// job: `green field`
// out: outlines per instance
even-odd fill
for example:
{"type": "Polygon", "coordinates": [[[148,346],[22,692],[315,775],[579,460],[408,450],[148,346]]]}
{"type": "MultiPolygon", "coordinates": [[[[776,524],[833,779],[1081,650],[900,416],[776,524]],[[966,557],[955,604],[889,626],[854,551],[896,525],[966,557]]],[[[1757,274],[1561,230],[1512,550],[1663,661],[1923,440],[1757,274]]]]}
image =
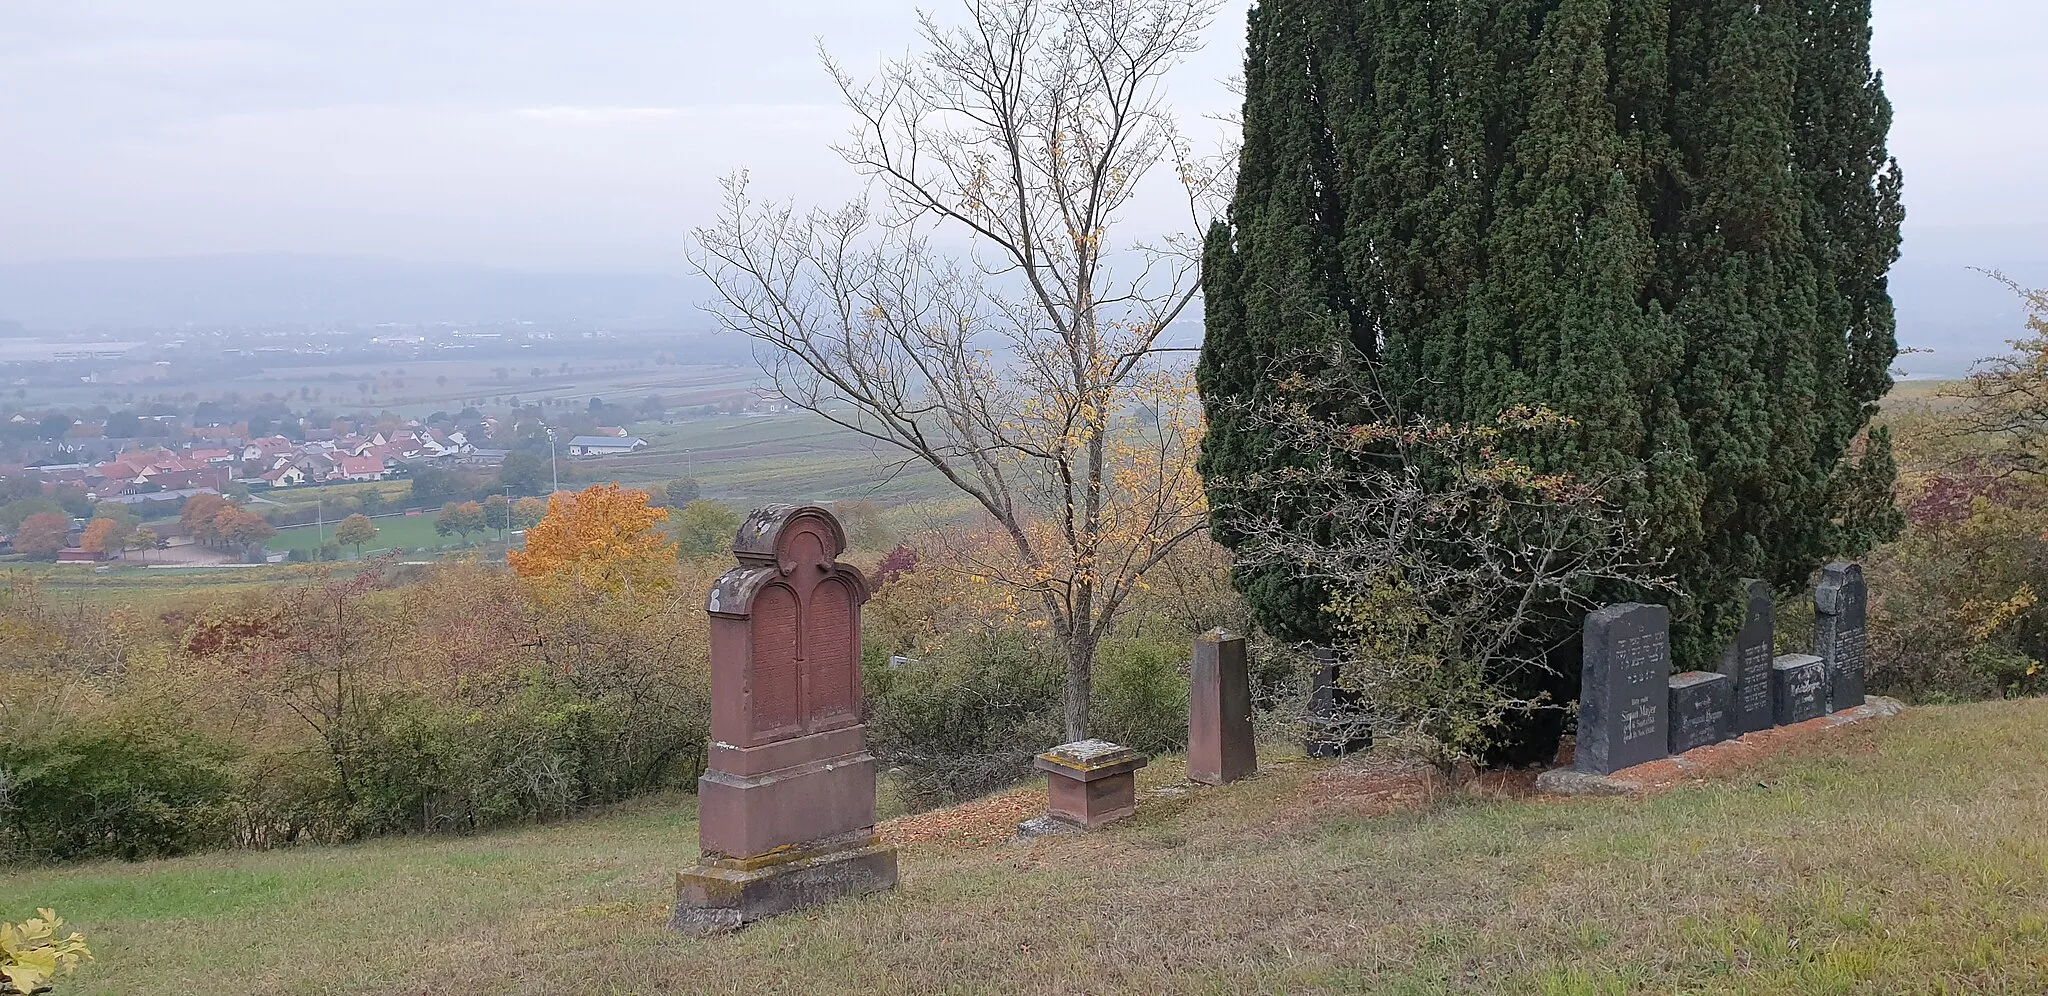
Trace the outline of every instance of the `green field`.
{"type": "Polygon", "coordinates": [[[675,872],[695,854],[690,800],[653,800],[564,823],[465,839],[395,839],[347,847],[214,854],[147,863],[20,871],[0,879],[0,911],[17,917],[51,905],[88,934],[99,957],[60,994],[661,993],[1529,993],[1559,996],[1636,993],[2043,993],[2048,976],[2048,701],[1916,709],[1895,720],[1842,729],[1754,766],[1645,800],[1538,800],[1454,791],[1405,801],[1346,794],[1351,770],[1293,760],[1238,785],[1164,797],[1148,792],[1180,777],[1171,757],[1145,769],[1138,817],[1084,838],[1047,838],[1019,847],[907,844],[898,891],[760,923],[735,936],[697,942],[665,931],[675,872]]]}
{"type": "Polygon", "coordinates": [[[650,442],[650,448],[638,453],[577,461],[561,460],[565,483],[573,476],[579,482],[618,480],[625,483],[644,483],[694,475],[708,496],[742,504],[766,501],[845,500],[866,499],[892,504],[946,494],[949,487],[938,473],[921,464],[899,467],[902,453],[810,414],[788,414],[769,416],[729,416],[686,420],[673,425],[646,422],[629,424],[628,430],[650,442]]]}
{"type": "MultiPolygon", "coordinates": [[[[385,515],[371,518],[379,531],[377,538],[364,547],[365,554],[394,549],[417,550],[424,548],[452,546],[462,543],[460,537],[439,535],[434,528],[436,516],[432,511],[415,515],[385,515]]],[[[318,524],[281,529],[269,542],[268,548],[274,551],[314,550],[320,545],[322,536],[332,542],[338,522],[330,521],[322,526],[318,524]]],[[[471,533],[468,545],[479,546],[484,544],[486,536],[480,533],[471,533]]],[[[349,546],[343,551],[352,557],[356,551],[349,546]]]]}

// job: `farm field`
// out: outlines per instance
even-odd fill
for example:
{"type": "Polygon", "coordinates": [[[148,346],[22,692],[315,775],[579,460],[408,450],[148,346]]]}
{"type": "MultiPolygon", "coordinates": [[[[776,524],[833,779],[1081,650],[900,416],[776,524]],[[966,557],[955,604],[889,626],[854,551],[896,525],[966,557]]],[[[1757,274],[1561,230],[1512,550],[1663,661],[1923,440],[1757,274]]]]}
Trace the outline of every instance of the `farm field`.
{"type": "MultiPolygon", "coordinates": [[[[435,515],[432,511],[414,515],[404,514],[375,516],[371,520],[379,529],[378,537],[364,547],[365,554],[394,549],[415,550],[425,547],[439,547],[462,543],[459,536],[442,536],[434,529],[435,515]]],[[[268,548],[273,551],[316,550],[324,537],[332,542],[338,521],[330,520],[322,526],[318,524],[285,528],[269,541],[268,548]]],[[[472,533],[468,544],[481,547],[486,539],[483,533],[472,533]]],[[[343,549],[345,554],[352,557],[356,551],[351,547],[343,549]]],[[[497,540],[492,536],[490,540],[494,546],[497,540]]]]}
{"type": "Polygon", "coordinates": [[[583,461],[563,461],[565,487],[572,474],[578,482],[617,480],[623,483],[642,483],[692,476],[700,482],[706,496],[741,504],[774,500],[873,500],[887,505],[947,495],[949,487],[940,475],[922,464],[899,468],[901,453],[807,413],[761,416],[727,416],[686,420],[672,425],[633,422],[627,429],[651,443],[647,451],[583,461]]]}
{"type": "Polygon", "coordinates": [[[106,573],[96,573],[90,565],[19,565],[0,572],[0,584],[32,580],[58,609],[74,606],[98,609],[121,607],[152,614],[175,608],[193,608],[218,598],[251,591],[306,576],[307,568],[297,565],[259,565],[195,568],[154,568],[128,562],[106,573]]]}
{"type": "MultiPolygon", "coordinates": [[[[1846,729],[1719,777],[1643,800],[1547,800],[1456,791],[1403,802],[1351,789],[1360,769],[1272,757],[1258,779],[1166,798],[1148,792],[1180,779],[1178,759],[1160,758],[1142,773],[1140,815],[1097,834],[999,847],[1000,834],[904,837],[898,891],[764,922],[734,936],[690,941],[666,932],[675,872],[694,855],[694,808],[689,798],[651,800],[565,822],[466,839],[424,838],[14,872],[0,879],[0,911],[17,917],[50,905],[87,933],[98,956],[63,993],[399,994],[404,993],[1180,993],[1300,992],[1617,994],[1918,992],[2040,994],[2048,979],[2048,859],[2039,828],[2048,822],[2048,700],[1914,709],[1898,719],[1846,729]]],[[[918,825],[979,819],[973,806],[916,817],[918,825]]]]}
{"type": "Polygon", "coordinates": [[[649,395],[659,395],[671,406],[712,404],[746,393],[760,378],[752,366],[716,365],[657,365],[642,357],[604,355],[598,359],[564,360],[560,355],[532,356],[499,355],[473,358],[403,360],[323,366],[284,367],[223,382],[222,387],[252,398],[270,394],[289,399],[295,405],[349,409],[364,407],[421,417],[437,410],[453,411],[482,400],[487,408],[501,407],[515,397],[525,403],[543,402],[550,406],[585,407],[594,396],[613,404],[635,404],[649,395]]]}

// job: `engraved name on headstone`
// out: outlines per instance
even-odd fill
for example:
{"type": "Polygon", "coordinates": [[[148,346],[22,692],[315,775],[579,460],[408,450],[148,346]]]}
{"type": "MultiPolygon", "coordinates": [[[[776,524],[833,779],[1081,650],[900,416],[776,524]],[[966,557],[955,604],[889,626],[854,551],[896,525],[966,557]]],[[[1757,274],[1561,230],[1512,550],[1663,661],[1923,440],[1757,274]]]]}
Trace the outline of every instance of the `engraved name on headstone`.
{"type": "Polygon", "coordinates": [[[1823,570],[1822,579],[1815,591],[1815,621],[1814,654],[1824,661],[1828,679],[1828,708],[1834,712],[1864,705],[1864,679],[1866,664],[1866,591],[1860,565],[1836,561],[1823,570]]]}
{"type": "Polygon", "coordinates": [[[1733,686],[1731,705],[1731,737],[1771,728],[1773,724],[1771,680],[1771,665],[1774,658],[1774,604],[1770,586],[1761,580],[1745,579],[1745,612],[1743,626],[1723,653],[1719,671],[1729,677],[1733,686]]]}
{"type": "Polygon", "coordinates": [[[1796,654],[1777,657],[1772,665],[1774,720],[1779,725],[1788,725],[1818,718],[1827,714],[1826,695],[1826,670],[1824,662],[1817,656],[1796,654]]]}
{"type": "Polygon", "coordinates": [[[1715,672],[1688,672],[1670,678],[1669,709],[1669,751],[1677,754],[1730,739],[1734,685],[1728,676],[1715,672]]]}
{"type": "Polygon", "coordinates": [[[1604,607],[1588,615],[1584,632],[1582,680],[1575,769],[1602,775],[1664,756],[1668,749],[1668,712],[1670,664],[1669,611],[1662,606],[1628,603],[1604,607]]]}

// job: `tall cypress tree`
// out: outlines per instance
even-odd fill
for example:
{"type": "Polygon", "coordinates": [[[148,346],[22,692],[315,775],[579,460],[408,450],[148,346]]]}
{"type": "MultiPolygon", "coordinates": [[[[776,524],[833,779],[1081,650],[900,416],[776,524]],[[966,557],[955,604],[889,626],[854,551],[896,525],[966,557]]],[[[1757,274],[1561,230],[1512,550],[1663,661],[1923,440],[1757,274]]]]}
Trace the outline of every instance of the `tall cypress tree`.
{"type": "MultiPolygon", "coordinates": [[[[1896,170],[1884,152],[1889,110],[1869,62],[1869,0],[1525,0],[1416,3],[1399,0],[1261,0],[1250,14],[1241,175],[1228,219],[1211,230],[1206,257],[1207,338],[1198,374],[1212,417],[1201,470],[1212,479],[1237,477],[1291,458],[1240,415],[1270,397],[1278,364],[1344,342],[1379,365],[1380,388],[1400,411],[1454,421],[1485,421],[1511,405],[1538,402],[1577,418],[1576,432],[1521,455],[1543,470],[1571,470],[1612,482],[1612,500],[1649,527],[1680,584],[1673,647],[1681,666],[1709,666],[1741,617],[1739,578],[1765,577],[1790,590],[1831,553],[1854,553],[1895,526],[1869,496],[1889,486],[1889,452],[1881,436],[1851,460],[1896,352],[1884,273],[1896,257],[1900,217],[1896,170]]],[[[1238,585],[1262,625],[1286,638],[1323,639],[1322,594],[1274,570],[1244,572],[1238,585]]],[[[1216,492],[1215,535],[1236,541],[1226,494],[1216,492]]]]}

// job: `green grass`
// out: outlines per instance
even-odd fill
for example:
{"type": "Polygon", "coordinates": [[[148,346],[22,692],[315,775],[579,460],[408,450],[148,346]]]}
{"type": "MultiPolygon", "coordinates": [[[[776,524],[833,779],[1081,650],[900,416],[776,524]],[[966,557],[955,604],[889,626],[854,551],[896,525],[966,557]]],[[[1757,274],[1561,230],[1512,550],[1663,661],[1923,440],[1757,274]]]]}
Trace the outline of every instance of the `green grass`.
{"type": "Polygon", "coordinates": [[[772,501],[871,499],[890,504],[947,494],[950,487],[937,473],[920,464],[898,470],[901,453],[812,415],[793,414],[773,416],[697,418],[670,425],[641,422],[628,424],[631,432],[650,441],[649,449],[633,454],[579,461],[562,460],[564,480],[641,483],[694,475],[707,496],[742,504],[772,501]]]}
{"type": "MultiPolygon", "coordinates": [[[[390,515],[371,518],[379,531],[377,537],[364,547],[365,552],[400,548],[414,550],[424,547],[458,544],[461,538],[455,536],[442,536],[434,530],[435,512],[424,512],[417,515],[390,515]]],[[[328,541],[332,541],[338,521],[331,521],[323,525],[307,525],[281,529],[267,544],[272,551],[309,550],[318,549],[323,534],[328,541]]],[[[480,533],[471,533],[472,544],[481,544],[485,537],[480,533]]],[[[350,546],[343,551],[353,556],[355,550],[350,546]]]]}
{"type": "MultiPolygon", "coordinates": [[[[1511,801],[1451,793],[1425,808],[1372,817],[1333,803],[1320,767],[1273,764],[1262,778],[1170,799],[1146,796],[1137,818],[1085,839],[1048,839],[1017,848],[910,847],[896,892],[760,923],[736,936],[695,942],[664,931],[675,871],[695,856],[690,800],[656,800],[569,822],[469,839],[400,839],[348,847],[215,854],[149,863],[24,871],[0,879],[0,914],[53,905],[88,933],[100,958],[61,993],[1126,993],[1359,992],[1388,993],[2042,993],[2048,980],[2048,701],[1913,710],[1899,719],[1843,730],[1737,775],[1647,800],[1511,801]]],[[[1156,786],[1180,773],[1164,758],[1143,773],[1156,786]]]]}

